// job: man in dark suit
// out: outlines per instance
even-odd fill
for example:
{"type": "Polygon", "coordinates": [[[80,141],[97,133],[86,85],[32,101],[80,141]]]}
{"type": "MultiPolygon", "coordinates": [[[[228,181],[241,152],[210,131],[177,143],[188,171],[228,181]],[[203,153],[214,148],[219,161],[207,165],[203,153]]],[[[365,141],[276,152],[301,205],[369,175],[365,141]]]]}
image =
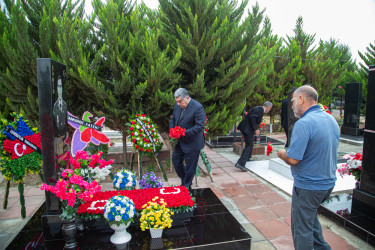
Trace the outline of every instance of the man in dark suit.
{"type": "Polygon", "coordinates": [[[242,133],[245,140],[246,145],[242,152],[241,156],[235,165],[235,166],[243,171],[246,171],[245,165],[249,158],[250,160],[252,156],[253,145],[254,141],[254,136],[260,136],[259,124],[261,123],[262,119],[264,113],[268,113],[272,107],[272,102],[266,101],[263,106],[258,106],[251,109],[241,122],[237,128],[242,133]]]}
{"type": "Polygon", "coordinates": [[[204,146],[204,135],[205,113],[203,106],[197,101],[191,98],[187,90],[183,88],[180,88],[175,91],[174,96],[176,102],[174,108],[173,114],[169,125],[170,129],[179,126],[184,129],[186,129],[185,136],[181,137],[174,149],[172,157],[173,164],[176,171],[181,180],[182,184],[183,185],[190,189],[194,177],[198,162],[200,151],[204,146]]]}

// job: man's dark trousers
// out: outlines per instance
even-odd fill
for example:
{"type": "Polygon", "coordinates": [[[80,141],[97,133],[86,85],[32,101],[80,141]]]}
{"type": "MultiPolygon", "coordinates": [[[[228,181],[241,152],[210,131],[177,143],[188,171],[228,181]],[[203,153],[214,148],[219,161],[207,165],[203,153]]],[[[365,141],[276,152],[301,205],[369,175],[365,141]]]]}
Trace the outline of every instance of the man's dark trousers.
{"type": "Polygon", "coordinates": [[[317,211],[321,203],[323,203],[330,195],[333,189],[325,190],[309,190],[298,188],[293,185],[291,215],[291,227],[294,246],[296,250],[308,250],[312,249],[321,250],[330,250],[331,248],[324,239],[321,225],[318,219],[318,213],[317,211]]]}
{"type": "Polygon", "coordinates": [[[252,157],[252,153],[254,141],[254,133],[249,134],[245,133],[243,134],[245,141],[245,146],[239,159],[237,162],[237,164],[243,167],[245,166],[248,159],[252,157]]]}
{"type": "Polygon", "coordinates": [[[178,143],[175,147],[173,152],[172,159],[176,172],[180,178],[182,182],[181,186],[182,185],[188,188],[190,188],[195,174],[198,163],[200,152],[200,148],[199,150],[195,150],[188,153],[184,153],[181,148],[181,147],[178,143]],[[186,166],[193,166],[189,168],[186,167],[186,166]],[[184,159],[186,164],[186,165],[184,163],[184,159]]]}

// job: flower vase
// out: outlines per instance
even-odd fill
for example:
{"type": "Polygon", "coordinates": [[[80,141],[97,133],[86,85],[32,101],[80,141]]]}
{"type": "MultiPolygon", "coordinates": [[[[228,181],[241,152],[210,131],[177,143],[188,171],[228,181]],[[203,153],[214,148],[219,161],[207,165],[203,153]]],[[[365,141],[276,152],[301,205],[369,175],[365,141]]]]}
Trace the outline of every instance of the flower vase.
{"type": "Polygon", "coordinates": [[[154,238],[161,238],[163,231],[163,229],[156,229],[150,228],[151,237],[154,238]]]}
{"type": "Polygon", "coordinates": [[[64,249],[77,249],[76,236],[77,231],[75,218],[74,217],[70,220],[68,220],[62,219],[63,224],[62,229],[62,231],[65,241],[64,249]]]}
{"type": "Polygon", "coordinates": [[[122,244],[126,243],[130,241],[132,237],[130,233],[128,233],[126,229],[130,225],[130,221],[128,221],[128,222],[119,226],[113,224],[109,226],[116,232],[110,237],[110,241],[114,244],[122,244]]]}

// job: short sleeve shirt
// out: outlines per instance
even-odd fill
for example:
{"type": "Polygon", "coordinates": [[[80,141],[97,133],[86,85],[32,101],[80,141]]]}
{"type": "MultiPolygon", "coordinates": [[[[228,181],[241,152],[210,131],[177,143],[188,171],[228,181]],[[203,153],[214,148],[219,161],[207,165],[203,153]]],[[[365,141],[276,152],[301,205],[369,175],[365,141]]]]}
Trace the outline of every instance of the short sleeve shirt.
{"type": "Polygon", "coordinates": [[[337,157],[337,152],[339,141],[339,127],[333,116],[322,111],[318,104],[309,108],[303,115],[294,125],[292,133],[291,143],[286,154],[292,158],[301,161],[296,165],[291,167],[292,173],[294,180],[294,186],[304,189],[311,190],[327,190],[335,186],[336,179],[337,157]]]}

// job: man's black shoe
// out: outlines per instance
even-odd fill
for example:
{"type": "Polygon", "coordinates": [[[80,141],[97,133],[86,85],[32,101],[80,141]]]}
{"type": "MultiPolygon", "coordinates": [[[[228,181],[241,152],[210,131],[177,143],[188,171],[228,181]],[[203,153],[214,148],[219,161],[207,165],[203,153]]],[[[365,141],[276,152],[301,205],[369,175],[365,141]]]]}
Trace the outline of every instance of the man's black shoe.
{"type": "Polygon", "coordinates": [[[242,166],[240,166],[240,165],[236,163],[235,166],[235,167],[240,169],[244,172],[245,172],[248,170],[242,166]]]}

